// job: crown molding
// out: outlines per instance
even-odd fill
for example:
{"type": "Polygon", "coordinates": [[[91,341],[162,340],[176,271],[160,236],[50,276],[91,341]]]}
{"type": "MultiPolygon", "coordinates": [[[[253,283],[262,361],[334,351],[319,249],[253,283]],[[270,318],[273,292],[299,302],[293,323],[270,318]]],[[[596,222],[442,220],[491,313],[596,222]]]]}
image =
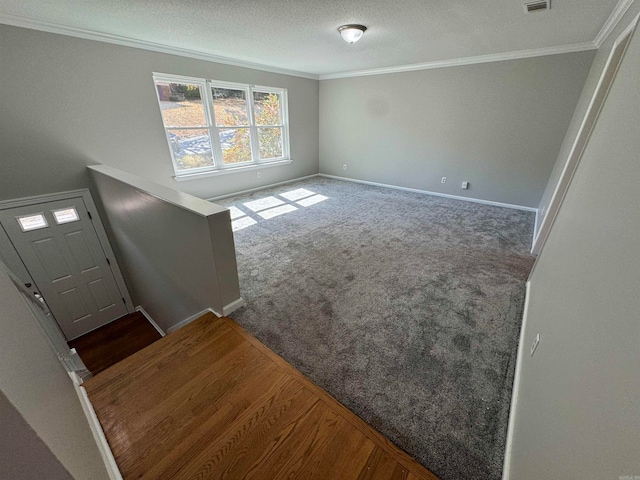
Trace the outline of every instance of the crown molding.
{"type": "Polygon", "coordinates": [[[512,60],[599,49],[616,27],[635,0],[620,0],[592,43],[588,42],[543,48],[442,60],[422,63],[319,75],[244,61],[193,50],[177,47],[116,35],[18,16],[0,13],[0,24],[8,25],[114,44],[223,64],[274,73],[318,80],[326,80],[396,73],[512,60]]]}
{"type": "Polygon", "coordinates": [[[210,54],[203,52],[146,41],[138,39],[69,26],[18,16],[0,13],[0,23],[12,26],[25,28],[90,40],[174,55],[239,67],[274,73],[318,80],[319,76],[314,74],[254,63],[210,54]]]}
{"type": "Polygon", "coordinates": [[[634,2],[634,0],[619,0],[612,13],[594,40],[595,47],[600,48],[621,20],[624,15],[634,2]]]}
{"type": "Polygon", "coordinates": [[[319,75],[320,80],[324,80],[365,76],[407,72],[412,71],[432,69],[467,65],[520,59],[551,55],[584,51],[598,49],[593,42],[585,42],[583,43],[552,47],[484,55],[437,61],[399,66],[329,74],[319,75]]]}

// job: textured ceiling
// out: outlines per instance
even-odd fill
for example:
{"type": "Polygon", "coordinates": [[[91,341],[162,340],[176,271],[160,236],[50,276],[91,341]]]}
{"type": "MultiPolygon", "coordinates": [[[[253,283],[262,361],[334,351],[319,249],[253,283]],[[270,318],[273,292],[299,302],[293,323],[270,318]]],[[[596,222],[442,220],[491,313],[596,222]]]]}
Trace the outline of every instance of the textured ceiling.
{"type": "Polygon", "coordinates": [[[322,0],[55,0],[1,0],[0,5],[0,23],[3,15],[23,17],[32,20],[126,37],[243,61],[314,74],[327,74],[542,48],[592,42],[616,6],[618,0],[553,0],[550,11],[525,14],[522,0],[322,0]],[[360,42],[350,45],[342,40],[336,29],[344,23],[362,23],[369,28],[360,42]]]}

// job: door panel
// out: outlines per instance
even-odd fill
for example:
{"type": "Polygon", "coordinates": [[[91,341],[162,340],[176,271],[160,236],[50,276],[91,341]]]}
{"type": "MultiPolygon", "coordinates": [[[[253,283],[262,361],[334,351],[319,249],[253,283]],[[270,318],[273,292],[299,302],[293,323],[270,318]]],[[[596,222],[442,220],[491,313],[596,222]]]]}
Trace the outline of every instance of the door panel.
{"type": "Polygon", "coordinates": [[[91,253],[87,244],[84,231],[80,230],[63,234],[70,250],[74,253],[74,257],[79,267],[81,272],[85,273],[94,268],[99,268],[97,264],[98,263],[91,253]]]}
{"type": "Polygon", "coordinates": [[[68,290],[60,292],[59,296],[65,308],[65,317],[72,321],[74,323],[87,318],[90,316],[90,311],[86,304],[79,288],[75,287],[68,290]]]}
{"type": "Polygon", "coordinates": [[[89,290],[99,311],[103,311],[107,309],[112,307],[114,304],[113,300],[109,294],[107,289],[102,278],[90,282],[88,285],[89,290]]]}
{"type": "Polygon", "coordinates": [[[0,221],[55,318],[68,341],[128,313],[123,298],[82,198],[73,198],[8,209],[0,211],[0,221]]]}
{"type": "Polygon", "coordinates": [[[36,240],[32,242],[32,247],[38,259],[45,271],[50,281],[54,282],[63,280],[71,277],[71,270],[64,257],[59,254],[59,249],[53,238],[45,238],[40,240],[36,240]]]}

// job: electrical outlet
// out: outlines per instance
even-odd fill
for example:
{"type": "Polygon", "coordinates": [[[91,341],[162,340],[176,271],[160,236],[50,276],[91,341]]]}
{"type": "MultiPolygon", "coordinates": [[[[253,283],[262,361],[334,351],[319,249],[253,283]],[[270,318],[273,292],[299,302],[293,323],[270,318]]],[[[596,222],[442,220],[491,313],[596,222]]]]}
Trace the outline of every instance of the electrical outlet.
{"type": "Polygon", "coordinates": [[[536,337],[531,346],[530,350],[530,354],[532,357],[540,341],[540,336],[539,332],[536,336],[536,337]]]}
{"type": "Polygon", "coordinates": [[[442,177],[441,182],[443,184],[445,184],[447,179],[447,177],[442,177]]]}
{"type": "Polygon", "coordinates": [[[466,182],[462,182],[461,188],[464,189],[468,189],[468,182],[464,181],[466,182]]]}
{"type": "Polygon", "coordinates": [[[343,164],[343,170],[347,170],[347,164],[343,164]]]}
{"type": "Polygon", "coordinates": [[[260,179],[261,179],[261,172],[257,172],[257,178],[260,179]]]}

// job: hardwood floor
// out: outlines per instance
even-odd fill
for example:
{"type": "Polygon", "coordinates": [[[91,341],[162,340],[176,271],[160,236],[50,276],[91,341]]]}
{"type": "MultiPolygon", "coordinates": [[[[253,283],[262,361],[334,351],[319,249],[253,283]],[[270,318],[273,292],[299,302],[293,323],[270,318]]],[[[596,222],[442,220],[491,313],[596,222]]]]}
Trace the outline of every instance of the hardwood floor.
{"type": "Polygon", "coordinates": [[[122,474],[125,479],[294,479],[322,480],[407,479],[438,480],[436,477],[228,318],[219,319],[209,314],[153,344],[84,383],[122,474]]]}
{"type": "Polygon", "coordinates": [[[162,337],[159,333],[140,312],[135,312],[112,322],[69,342],[69,347],[77,350],[80,357],[89,370],[95,375],[141,350],[162,337]]]}

